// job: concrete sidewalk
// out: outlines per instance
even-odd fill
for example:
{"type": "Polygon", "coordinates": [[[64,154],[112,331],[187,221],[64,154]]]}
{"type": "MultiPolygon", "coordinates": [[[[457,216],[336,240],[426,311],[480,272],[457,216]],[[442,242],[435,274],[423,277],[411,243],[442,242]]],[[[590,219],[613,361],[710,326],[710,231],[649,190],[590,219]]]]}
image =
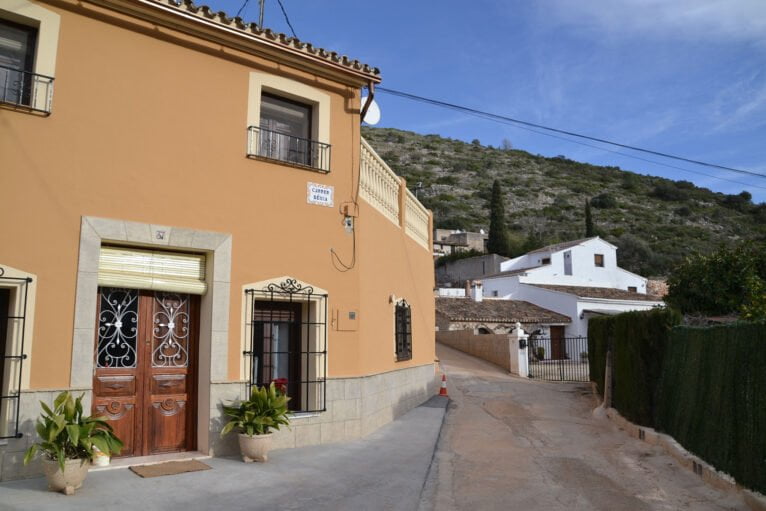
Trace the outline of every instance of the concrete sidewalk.
{"type": "Polygon", "coordinates": [[[204,460],[213,470],[146,479],[142,479],[126,469],[91,472],[82,488],[73,497],[47,491],[44,477],[0,484],[0,510],[139,509],[143,511],[177,509],[185,511],[215,509],[281,510],[298,509],[327,510],[417,510],[442,424],[448,399],[436,396],[427,402],[363,439],[346,443],[272,451],[266,464],[246,464],[237,458],[215,458],[204,460]]]}

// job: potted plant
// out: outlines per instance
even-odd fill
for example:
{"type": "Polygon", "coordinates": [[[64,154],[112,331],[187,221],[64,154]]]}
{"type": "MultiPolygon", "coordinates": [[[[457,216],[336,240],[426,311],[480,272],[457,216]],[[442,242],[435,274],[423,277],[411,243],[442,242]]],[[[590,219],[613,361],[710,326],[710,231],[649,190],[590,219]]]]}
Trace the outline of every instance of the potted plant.
{"type": "Polygon", "coordinates": [[[27,465],[40,450],[43,454],[43,469],[51,491],[61,491],[68,495],[73,494],[75,490],[81,487],[96,450],[107,455],[118,454],[124,445],[114,434],[105,418],[87,416],[83,416],[82,395],[75,400],[68,391],[60,393],[53,402],[53,410],[41,401],[43,412],[35,425],[39,440],[28,449],[23,461],[27,465]]]}
{"type": "Polygon", "coordinates": [[[221,436],[228,434],[235,428],[239,430],[239,444],[243,461],[247,463],[255,461],[263,462],[267,461],[273,434],[270,430],[278,430],[282,425],[289,425],[287,404],[290,398],[278,390],[273,381],[268,387],[262,386],[253,387],[249,399],[227,406],[223,406],[224,413],[229,417],[229,421],[221,431],[221,436]]]}

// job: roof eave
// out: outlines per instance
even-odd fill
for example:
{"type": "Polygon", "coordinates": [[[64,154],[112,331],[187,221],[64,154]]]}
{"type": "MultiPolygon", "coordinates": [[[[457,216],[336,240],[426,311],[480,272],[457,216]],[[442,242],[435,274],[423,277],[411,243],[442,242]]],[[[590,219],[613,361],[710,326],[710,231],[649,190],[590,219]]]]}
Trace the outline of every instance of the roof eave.
{"type": "Polygon", "coordinates": [[[318,55],[314,55],[279,42],[278,34],[273,41],[245,31],[183,10],[171,0],[88,0],[88,3],[103,7],[146,21],[159,24],[172,29],[257,56],[311,72],[317,75],[348,85],[360,87],[371,82],[380,84],[381,78],[380,73],[374,74],[365,72],[343,64],[344,57],[336,54],[337,62],[318,55]]]}

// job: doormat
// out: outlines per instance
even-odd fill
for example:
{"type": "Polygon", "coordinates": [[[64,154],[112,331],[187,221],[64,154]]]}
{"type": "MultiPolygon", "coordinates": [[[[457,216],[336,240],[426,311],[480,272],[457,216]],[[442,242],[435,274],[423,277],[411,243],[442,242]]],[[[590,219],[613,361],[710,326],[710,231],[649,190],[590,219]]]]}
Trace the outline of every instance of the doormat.
{"type": "Polygon", "coordinates": [[[172,461],[149,465],[137,466],[133,466],[129,467],[132,472],[143,478],[148,478],[192,472],[213,469],[210,466],[197,460],[186,460],[184,461],[172,461]]]}

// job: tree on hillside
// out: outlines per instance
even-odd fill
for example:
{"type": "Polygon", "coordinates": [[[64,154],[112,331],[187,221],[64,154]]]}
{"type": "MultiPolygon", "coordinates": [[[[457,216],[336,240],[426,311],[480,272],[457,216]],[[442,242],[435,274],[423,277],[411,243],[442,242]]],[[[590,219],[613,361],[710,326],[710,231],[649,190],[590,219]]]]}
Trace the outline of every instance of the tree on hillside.
{"type": "Polygon", "coordinates": [[[592,215],[590,202],[587,198],[585,201],[585,237],[588,238],[596,236],[592,216],[592,215]]]}
{"type": "Polygon", "coordinates": [[[493,183],[490,204],[490,219],[489,232],[487,244],[487,251],[490,253],[495,253],[503,256],[507,256],[509,251],[509,240],[506,228],[505,213],[505,208],[502,189],[499,180],[495,179],[493,183]]]}

